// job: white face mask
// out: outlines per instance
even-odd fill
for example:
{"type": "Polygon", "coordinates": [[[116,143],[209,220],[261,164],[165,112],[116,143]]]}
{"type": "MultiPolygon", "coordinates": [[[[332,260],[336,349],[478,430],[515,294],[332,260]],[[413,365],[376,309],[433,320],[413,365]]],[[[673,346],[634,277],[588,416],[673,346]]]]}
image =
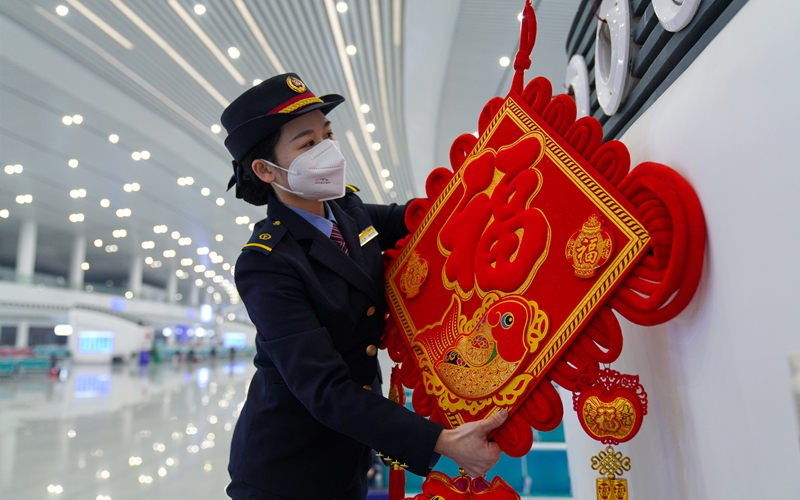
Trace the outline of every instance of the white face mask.
{"type": "Polygon", "coordinates": [[[263,160],[274,167],[287,172],[288,189],[274,181],[271,185],[309,200],[326,201],[342,197],[345,193],[345,159],[340,152],[338,144],[335,140],[326,139],[298,156],[291,163],[287,170],[271,162],[263,160]]]}

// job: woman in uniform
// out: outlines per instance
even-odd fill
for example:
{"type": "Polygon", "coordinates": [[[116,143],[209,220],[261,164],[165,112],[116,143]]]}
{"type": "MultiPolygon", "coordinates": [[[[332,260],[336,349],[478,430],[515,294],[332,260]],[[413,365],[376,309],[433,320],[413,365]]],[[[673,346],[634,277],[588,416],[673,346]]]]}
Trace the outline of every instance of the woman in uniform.
{"type": "Polygon", "coordinates": [[[224,143],[234,158],[234,175],[228,188],[236,186],[236,196],[254,205],[268,205],[267,218],[257,223],[235,266],[235,283],[253,324],[257,327],[255,374],[233,435],[229,470],[232,480],[226,491],[235,499],[365,499],[371,448],[405,464],[410,472],[425,476],[442,453],[455,461],[471,475],[482,476],[499,460],[499,447],[486,439],[487,433],[503,423],[506,413],[450,431],[381,396],[381,374],[376,355],[387,309],[384,297],[382,253],[409,232],[404,224],[405,206],[363,204],[354,188],[345,185],[345,163],[327,114],[345,99],[337,95],[315,96],[295,73],[275,76],[246,91],[223,112],[222,122],[229,134],[224,143]]]}

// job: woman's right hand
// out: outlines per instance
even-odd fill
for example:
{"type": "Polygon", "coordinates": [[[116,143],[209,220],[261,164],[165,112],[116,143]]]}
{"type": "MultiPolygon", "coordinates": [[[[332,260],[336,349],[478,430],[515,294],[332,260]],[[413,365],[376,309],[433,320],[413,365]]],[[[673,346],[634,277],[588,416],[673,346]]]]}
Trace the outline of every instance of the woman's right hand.
{"type": "Polygon", "coordinates": [[[487,436],[491,431],[501,426],[509,416],[507,410],[502,410],[488,419],[479,421],[466,423],[453,430],[446,429],[442,431],[435,446],[434,451],[453,460],[472,477],[483,477],[499,460],[501,451],[496,443],[488,441],[487,436]]]}

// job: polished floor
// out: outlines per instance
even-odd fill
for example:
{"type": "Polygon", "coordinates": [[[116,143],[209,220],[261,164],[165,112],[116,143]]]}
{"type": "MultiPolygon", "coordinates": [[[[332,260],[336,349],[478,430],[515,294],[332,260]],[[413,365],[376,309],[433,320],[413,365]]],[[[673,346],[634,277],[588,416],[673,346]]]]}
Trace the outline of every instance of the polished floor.
{"type": "Polygon", "coordinates": [[[224,489],[228,483],[227,466],[231,435],[254,370],[250,361],[231,364],[217,360],[217,363],[163,365],[148,368],[126,367],[74,366],[55,379],[39,373],[0,378],[0,500],[76,499],[81,500],[184,499],[225,499],[224,489]]]}

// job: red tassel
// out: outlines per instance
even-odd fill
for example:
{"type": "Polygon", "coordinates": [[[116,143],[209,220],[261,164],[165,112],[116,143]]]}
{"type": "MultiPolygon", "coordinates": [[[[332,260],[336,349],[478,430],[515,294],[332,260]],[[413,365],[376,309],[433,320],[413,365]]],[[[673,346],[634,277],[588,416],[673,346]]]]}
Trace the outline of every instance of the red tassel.
{"type": "Polygon", "coordinates": [[[405,470],[400,465],[394,462],[390,465],[389,480],[389,485],[388,500],[403,500],[405,496],[405,470]]]}

